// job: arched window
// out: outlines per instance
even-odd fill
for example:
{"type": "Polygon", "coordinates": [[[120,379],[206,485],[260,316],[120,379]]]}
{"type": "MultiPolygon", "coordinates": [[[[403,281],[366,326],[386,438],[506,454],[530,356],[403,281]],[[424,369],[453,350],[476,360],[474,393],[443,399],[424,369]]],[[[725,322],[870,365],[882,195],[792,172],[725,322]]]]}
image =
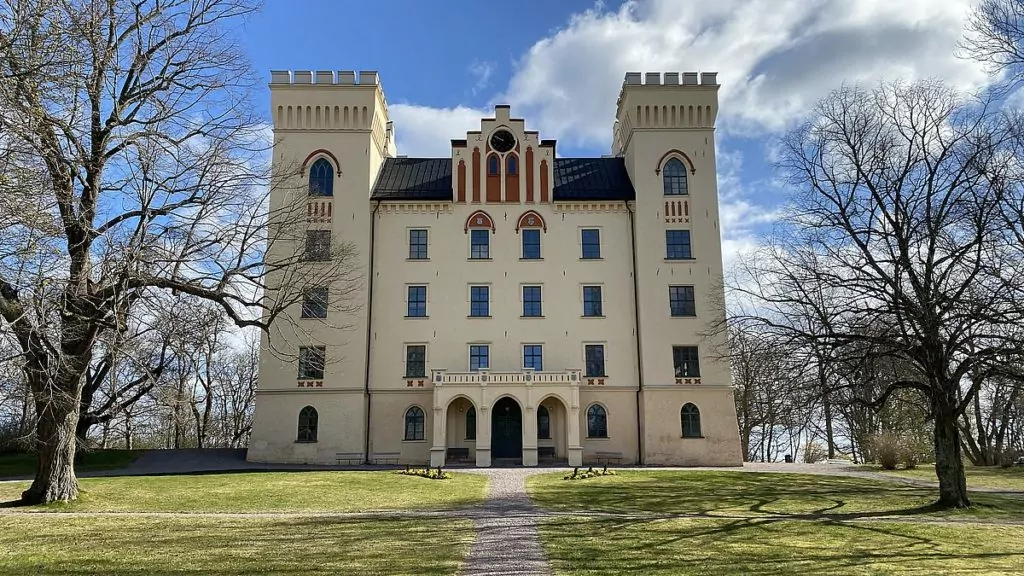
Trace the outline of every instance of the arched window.
{"type": "Polygon", "coordinates": [[[406,411],[405,418],[405,440],[424,440],[425,416],[423,410],[417,406],[413,406],[406,411]]]}
{"type": "Polygon", "coordinates": [[[309,195],[314,196],[333,196],[333,167],[327,159],[323,158],[318,158],[310,168],[309,177],[309,195]]]}
{"type": "Polygon", "coordinates": [[[607,438],[607,416],[605,408],[599,404],[594,404],[587,410],[587,423],[588,437],[593,438],[607,438]]]}
{"type": "Polygon", "coordinates": [[[684,195],[688,194],[687,178],[685,166],[678,158],[672,158],[664,164],[663,173],[664,195],[684,195]]]}
{"type": "Polygon", "coordinates": [[[540,406],[537,413],[538,435],[538,439],[550,439],[550,415],[548,409],[544,406],[540,406]]]}
{"type": "Polygon", "coordinates": [[[682,407],[681,412],[682,438],[701,438],[700,411],[693,403],[687,403],[682,407]]]}
{"type": "Polygon", "coordinates": [[[507,156],[507,175],[516,175],[518,166],[517,158],[514,154],[507,156]]]}
{"type": "Polygon", "coordinates": [[[488,157],[488,162],[487,175],[499,175],[499,167],[500,165],[498,155],[493,154],[488,157]]]}
{"type": "Polygon", "coordinates": [[[476,440],[476,414],[475,407],[470,407],[466,415],[466,440],[476,440]]]}
{"type": "Polygon", "coordinates": [[[311,406],[306,406],[300,410],[298,420],[298,425],[297,442],[316,442],[318,429],[318,414],[316,409],[311,406]]]}

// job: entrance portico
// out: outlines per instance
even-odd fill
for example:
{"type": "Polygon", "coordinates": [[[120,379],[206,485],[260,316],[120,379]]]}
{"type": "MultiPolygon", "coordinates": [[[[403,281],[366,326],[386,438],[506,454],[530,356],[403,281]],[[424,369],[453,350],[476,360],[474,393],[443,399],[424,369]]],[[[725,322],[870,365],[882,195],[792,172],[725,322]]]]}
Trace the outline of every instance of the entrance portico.
{"type": "Polygon", "coordinates": [[[461,398],[468,399],[475,407],[475,455],[477,467],[488,467],[492,465],[492,458],[516,458],[521,446],[521,461],[524,466],[536,466],[538,462],[538,440],[537,411],[541,403],[556,400],[561,403],[567,418],[564,426],[566,455],[569,466],[582,466],[582,450],[579,426],[579,387],[582,370],[569,370],[561,372],[537,372],[527,369],[514,372],[495,372],[487,370],[476,372],[449,372],[443,369],[435,369],[430,371],[433,388],[433,442],[430,451],[430,466],[445,466],[447,457],[448,411],[454,401],[461,398]],[[521,442],[508,437],[519,427],[521,442]]]}

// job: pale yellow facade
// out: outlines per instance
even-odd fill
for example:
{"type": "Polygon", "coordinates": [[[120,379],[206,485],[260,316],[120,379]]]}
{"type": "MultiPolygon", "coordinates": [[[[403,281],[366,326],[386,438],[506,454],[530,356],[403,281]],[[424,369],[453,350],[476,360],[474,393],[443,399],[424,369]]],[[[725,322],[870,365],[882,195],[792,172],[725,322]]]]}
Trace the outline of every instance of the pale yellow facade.
{"type": "Polygon", "coordinates": [[[741,457],[729,371],[721,341],[709,341],[708,326],[721,320],[723,295],[714,138],[718,85],[714,74],[627,74],[618,100],[612,154],[606,159],[561,159],[554,141],[541,139],[502,105],[463,139],[453,140],[450,160],[398,158],[386,101],[376,72],[274,72],[271,81],[275,169],[298,166],[293,183],[275,192],[271,204],[309,203],[310,229],[331,230],[331,241],[354,244],[364,281],[350,299],[359,309],[341,313],[328,306],[327,318],[301,318],[299,307],[264,340],[254,426],[247,458],[257,462],[308,463],[514,464],[611,462],[656,465],[739,465],[741,457]],[[322,158],[331,163],[332,196],[304,195],[313,164],[322,158]],[[323,347],[327,354],[322,376],[300,378],[298,356],[301,347],[323,347]],[[689,258],[668,258],[666,229],[689,231],[689,258]],[[695,312],[673,316],[669,287],[692,287],[695,312]],[[665,194],[664,177],[668,163],[685,166],[685,194],[665,194]],[[539,258],[524,258],[526,233],[540,239],[539,258]],[[673,346],[693,350],[697,360],[680,369],[673,346]],[[473,241],[487,236],[487,258],[472,248],[473,241]],[[315,432],[300,411],[315,408],[315,432]],[[627,186],[604,171],[621,170],[627,186]],[[524,307],[525,287],[530,287],[530,312],[524,307]],[[438,179],[419,172],[440,169],[438,179]],[[592,242],[584,253],[584,229],[592,242]],[[540,371],[526,365],[542,361],[540,371]]]}

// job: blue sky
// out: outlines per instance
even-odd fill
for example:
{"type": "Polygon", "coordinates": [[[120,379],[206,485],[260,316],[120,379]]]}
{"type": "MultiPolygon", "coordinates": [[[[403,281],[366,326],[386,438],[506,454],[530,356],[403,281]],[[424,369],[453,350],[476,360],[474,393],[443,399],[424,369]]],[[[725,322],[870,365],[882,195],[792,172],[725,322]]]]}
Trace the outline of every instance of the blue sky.
{"type": "MultiPolygon", "coordinates": [[[[718,129],[719,187],[726,260],[751,246],[776,218],[786,195],[774,178],[770,163],[777,138],[805,116],[813,103],[843,82],[873,84],[886,79],[942,78],[961,88],[979,87],[989,80],[978,66],[953,54],[972,0],[714,0],[638,0],[632,1],[530,0],[508,3],[472,0],[422,1],[266,0],[264,11],[246,24],[245,41],[254,66],[268,76],[271,69],[366,69],[379,71],[395,126],[400,154],[447,157],[449,141],[478,125],[479,117],[490,116],[495,103],[506,103],[544,138],[558,138],[560,156],[607,154],[616,98],[625,71],[716,71],[721,85],[718,129]]],[[[263,92],[259,103],[266,106],[270,93],[263,92]]]]}

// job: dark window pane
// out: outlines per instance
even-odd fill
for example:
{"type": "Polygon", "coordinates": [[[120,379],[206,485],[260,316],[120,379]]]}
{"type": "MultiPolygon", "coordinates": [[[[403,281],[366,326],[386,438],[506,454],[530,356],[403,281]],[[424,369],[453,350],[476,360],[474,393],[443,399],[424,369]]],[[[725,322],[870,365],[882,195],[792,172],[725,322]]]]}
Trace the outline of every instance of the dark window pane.
{"type": "Polygon", "coordinates": [[[305,259],[312,261],[322,261],[329,260],[331,256],[331,230],[308,230],[306,236],[305,259]]]}
{"type": "Polygon", "coordinates": [[[525,317],[538,317],[542,316],[541,286],[523,286],[523,311],[522,315],[525,317]]]}
{"type": "Polygon", "coordinates": [[[602,303],[602,290],[600,286],[583,286],[584,306],[584,316],[593,317],[598,317],[603,316],[602,303]]]}
{"type": "Polygon", "coordinates": [[[543,347],[540,345],[524,345],[524,368],[531,368],[537,371],[543,371],[543,347]]]}
{"type": "Polygon", "coordinates": [[[318,414],[314,407],[307,406],[300,410],[298,421],[297,441],[302,442],[316,442],[318,431],[318,414]]]}
{"type": "Polygon", "coordinates": [[[327,310],[329,293],[327,287],[317,287],[308,289],[305,293],[301,308],[301,317],[306,318],[327,318],[327,310]]]}
{"type": "Polygon", "coordinates": [[[670,296],[670,312],[672,317],[689,316],[696,316],[694,286],[669,286],[670,296]]]}
{"type": "Polygon", "coordinates": [[[476,371],[489,368],[489,349],[488,345],[472,345],[470,348],[470,371],[476,371]]]}
{"type": "Polygon", "coordinates": [[[471,305],[470,316],[477,317],[485,317],[489,316],[489,286],[471,286],[471,305]]]}
{"type": "Polygon", "coordinates": [[[310,169],[309,178],[309,195],[314,196],[333,196],[333,167],[328,160],[321,158],[314,162],[310,169]]]}
{"type": "Polygon", "coordinates": [[[425,345],[410,345],[406,347],[406,377],[415,378],[420,378],[425,377],[425,345]]]}
{"type": "Polygon", "coordinates": [[[474,407],[470,407],[466,416],[466,440],[476,440],[476,412],[474,407]]]}
{"type": "Polygon", "coordinates": [[[581,231],[582,249],[582,258],[587,259],[597,259],[601,258],[600,245],[600,233],[599,229],[585,229],[581,231]]]}
{"type": "Polygon", "coordinates": [[[675,377],[679,378],[688,377],[700,377],[700,372],[697,347],[691,346],[673,346],[673,356],[675,377]]]}
{"type": "Polygon", "coordinates": [[[517,159],[515,155],[510,155],[507,160],[507,175],[516,175],[518,166],[517,165],[517,159]]]}
{"type": "Polygon", "coordinates": [[[605,376],[604,345],[585,345],[586,365],[586,377],[601,377],[605,376]]]}
{"type": "Polygon", "coordinates": [[[428,259],[428,230],[409,230],[409,259],[428,259]]]}
{"type": "Polygon", "coordinates": [[[701,437],[701,429],[699,408],[690,403],[686,403],[682,408],[681,413],[682,437],[697,438],[701,437]]]}
{"type": "Polygon", "coordinates": [[[497,155],[492,155],[488,157],[488,175],[499,175],[499,160],[497,155]]]}
{"type": "Polygon", "coordinates": [[[325,355],[325,347],[300,347],[299,354],[298,379],[305,380],[320,380],[324,378],[325,355]]]}
{"type": "Polygon", "coordinates": [[[522,254],[523,259],[541,259],[540,230],[536,229],[522,229],[522,245],[523,249],[522,254]]]}
{"type": "Polygon", "coordinates": [[[425,416],[423,410],[415,406],[406,411],[405,422],[405,440],[424,440],[424,424],[425,416]]]}
{"type": "Polygon", "coordinates": [[[427,286],[408,286],[408,301],[407,316],[412,317],[427,317],[426,307],[427,301],[427,286]]]}
{"type": "Polygon", "coordinates": [[[489,251],[489,243],[490,231],[486,229],[474,229],[470,231],[471,233],[471,259],[485,259],[490,258],[489,251]]]}
{"type": "Polygon", "coordinates": [[[595,438],[603,438],[607,437],[607,415],[605,410],[602,406],[594,404],[588,409],[587,414],[588,437],[595,438]]]}
{"type": "Polygon", "coordinates": [[[666,259],[691,259],[691,243],[689,230],[666,230],[666,259]]]}
{"type": "Polygon", "coordinates": [[[550,415],[548,409],[543,405],[538,408],[537,418],[538,420],[538,439],[550,439],[550,415]]]}
{"type": "Polygon", "coordinates": [[[663,169],[664,195],[683,195],[688,194],[686,169],[682,162],[676,158],[668,160],[663,169]]]}

